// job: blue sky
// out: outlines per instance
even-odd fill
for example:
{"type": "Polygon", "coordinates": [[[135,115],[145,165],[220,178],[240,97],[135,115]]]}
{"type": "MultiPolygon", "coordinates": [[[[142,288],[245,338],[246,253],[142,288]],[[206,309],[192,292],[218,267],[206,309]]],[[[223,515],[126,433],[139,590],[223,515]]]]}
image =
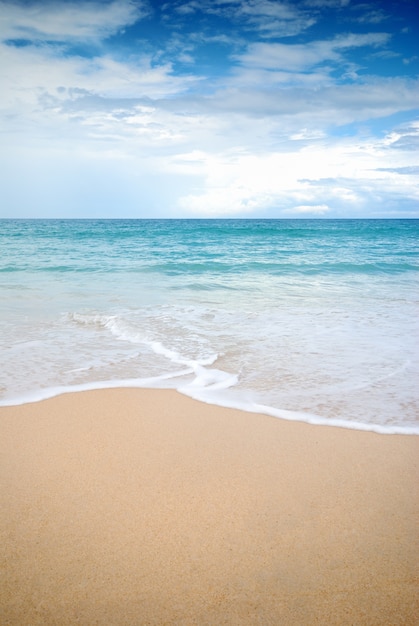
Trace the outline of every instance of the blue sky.
{"type": "Polygon", "coordinates": [[[155,0],[0,0],[0,121],[1,135],[0,174],[1,198],[0,217],[368,217],[419,217],[419,9],[416,0],[361,1],[355,0],[177,0],[162,2],[155,0]]]}

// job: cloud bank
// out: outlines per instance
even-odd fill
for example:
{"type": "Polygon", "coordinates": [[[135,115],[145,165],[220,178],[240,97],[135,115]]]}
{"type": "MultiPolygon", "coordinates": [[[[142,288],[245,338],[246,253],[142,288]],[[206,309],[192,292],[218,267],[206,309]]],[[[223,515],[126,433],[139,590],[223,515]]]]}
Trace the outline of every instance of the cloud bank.
{"type": "Polygon", "coordinates": [[[1,179],[4,199],[0,217],[413,217],[418,215],[419,187],[418,183],[419,101],[418,61],[411,56],[411,39],[417,36],[408,18],[415,5],[406,0],[403,11],[393,17],[381,3],[355,4],[347,0],[280,2],[265,0],[196,1],[165,3],[128,0],[31,2],[0,2],[0,53],[2,57],[0,118],[2,130],[1,179]]]}

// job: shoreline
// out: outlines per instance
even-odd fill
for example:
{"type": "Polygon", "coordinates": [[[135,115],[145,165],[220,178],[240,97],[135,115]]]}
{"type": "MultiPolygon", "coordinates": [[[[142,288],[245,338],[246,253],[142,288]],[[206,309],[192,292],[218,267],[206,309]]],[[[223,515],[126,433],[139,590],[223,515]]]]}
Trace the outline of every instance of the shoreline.
{"type": "Polygon", "coordinates": [[[2,499],[1,525],[4,574],[0,605],[1,623],[23,626],[42,624],[211,624],[389,624],[414,624],[419,610],[417,583],[419,554],[417,525],[419,440],[403,435],[385,436],[361,430],[307,424],[199,402],[173,390],[126,387],[65,393],[36,403],[0,407],[2,499]]]}
{"type": "Polygon", "coordinates": [[[104,390],[127,389],[151,391],[173,391],[195,401],[223,409],[228,409],[272,417],[276,419],[322,427],[340,428],[384,435],[419,436],[419,426],[408,426],[404,427],[398,426],[382,425],[369,422],[358,422],[345,419],[323,417],[319,415],[286,409],[280,409],[251,401],[247,402],[220,400],[204,388],[200,391],[193,388],[191,384],[174,387],[154,386],[149,384],[157,380],[172,379],[171,375],[149,379],[143,379],[139,385],[138,379],[112,380],[83,383],[74,385],[54,387],[41,391],[35,391],[23,396],[12,399],[0,399],[0,409],[5,408],[29,405],[50,400],[64,395],[104,390]]]}

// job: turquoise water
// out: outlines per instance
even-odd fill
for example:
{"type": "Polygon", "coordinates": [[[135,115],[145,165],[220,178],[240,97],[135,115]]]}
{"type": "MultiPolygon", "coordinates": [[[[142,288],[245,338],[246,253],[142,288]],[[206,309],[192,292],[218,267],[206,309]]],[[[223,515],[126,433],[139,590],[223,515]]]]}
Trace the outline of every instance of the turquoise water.
{"type": "Polygon", "coordinates": [[[279,417],[388,432],[419,433],[418,377],[418,220],[0,220],[0,404],[12,404],[47,397],[65,390],[115,386],[172,387],[207,402],[265,412],[279,417]]]}

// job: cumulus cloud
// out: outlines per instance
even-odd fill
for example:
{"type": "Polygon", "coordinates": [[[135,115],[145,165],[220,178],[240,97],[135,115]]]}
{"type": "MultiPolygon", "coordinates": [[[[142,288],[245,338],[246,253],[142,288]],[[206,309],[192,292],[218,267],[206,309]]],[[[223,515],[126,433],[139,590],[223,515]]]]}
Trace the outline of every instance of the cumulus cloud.
{"type": "Polygon", "coordinates": [[[285,152],[256,155],[247,155],[243,153],[219,155],[215,158],[200,154],[200,172],[203,176],[200,190],[181,198],[179,204],[180,208],[205,216],[220,214],[224,202],[231,213],[255,212],[287,216],[318,215],[343,216],[349,213],[362,216],[371,211],[381,214],[389,209],[388,201],[393,212],[407,201],[414,202],[419,201],[419,184],[413,174],[415,170],[415,157],[410,153],[398,154],[397,159],[404,163],[400,172],[391,171],[395,156],[387,151],[388,137],[378,140],[369,138],[362,141],[358,139],[328,139],[309,147],[290,148],[285,152]],[[375,168],[376,162],[387,163],[387,168],[375,168]]]}

